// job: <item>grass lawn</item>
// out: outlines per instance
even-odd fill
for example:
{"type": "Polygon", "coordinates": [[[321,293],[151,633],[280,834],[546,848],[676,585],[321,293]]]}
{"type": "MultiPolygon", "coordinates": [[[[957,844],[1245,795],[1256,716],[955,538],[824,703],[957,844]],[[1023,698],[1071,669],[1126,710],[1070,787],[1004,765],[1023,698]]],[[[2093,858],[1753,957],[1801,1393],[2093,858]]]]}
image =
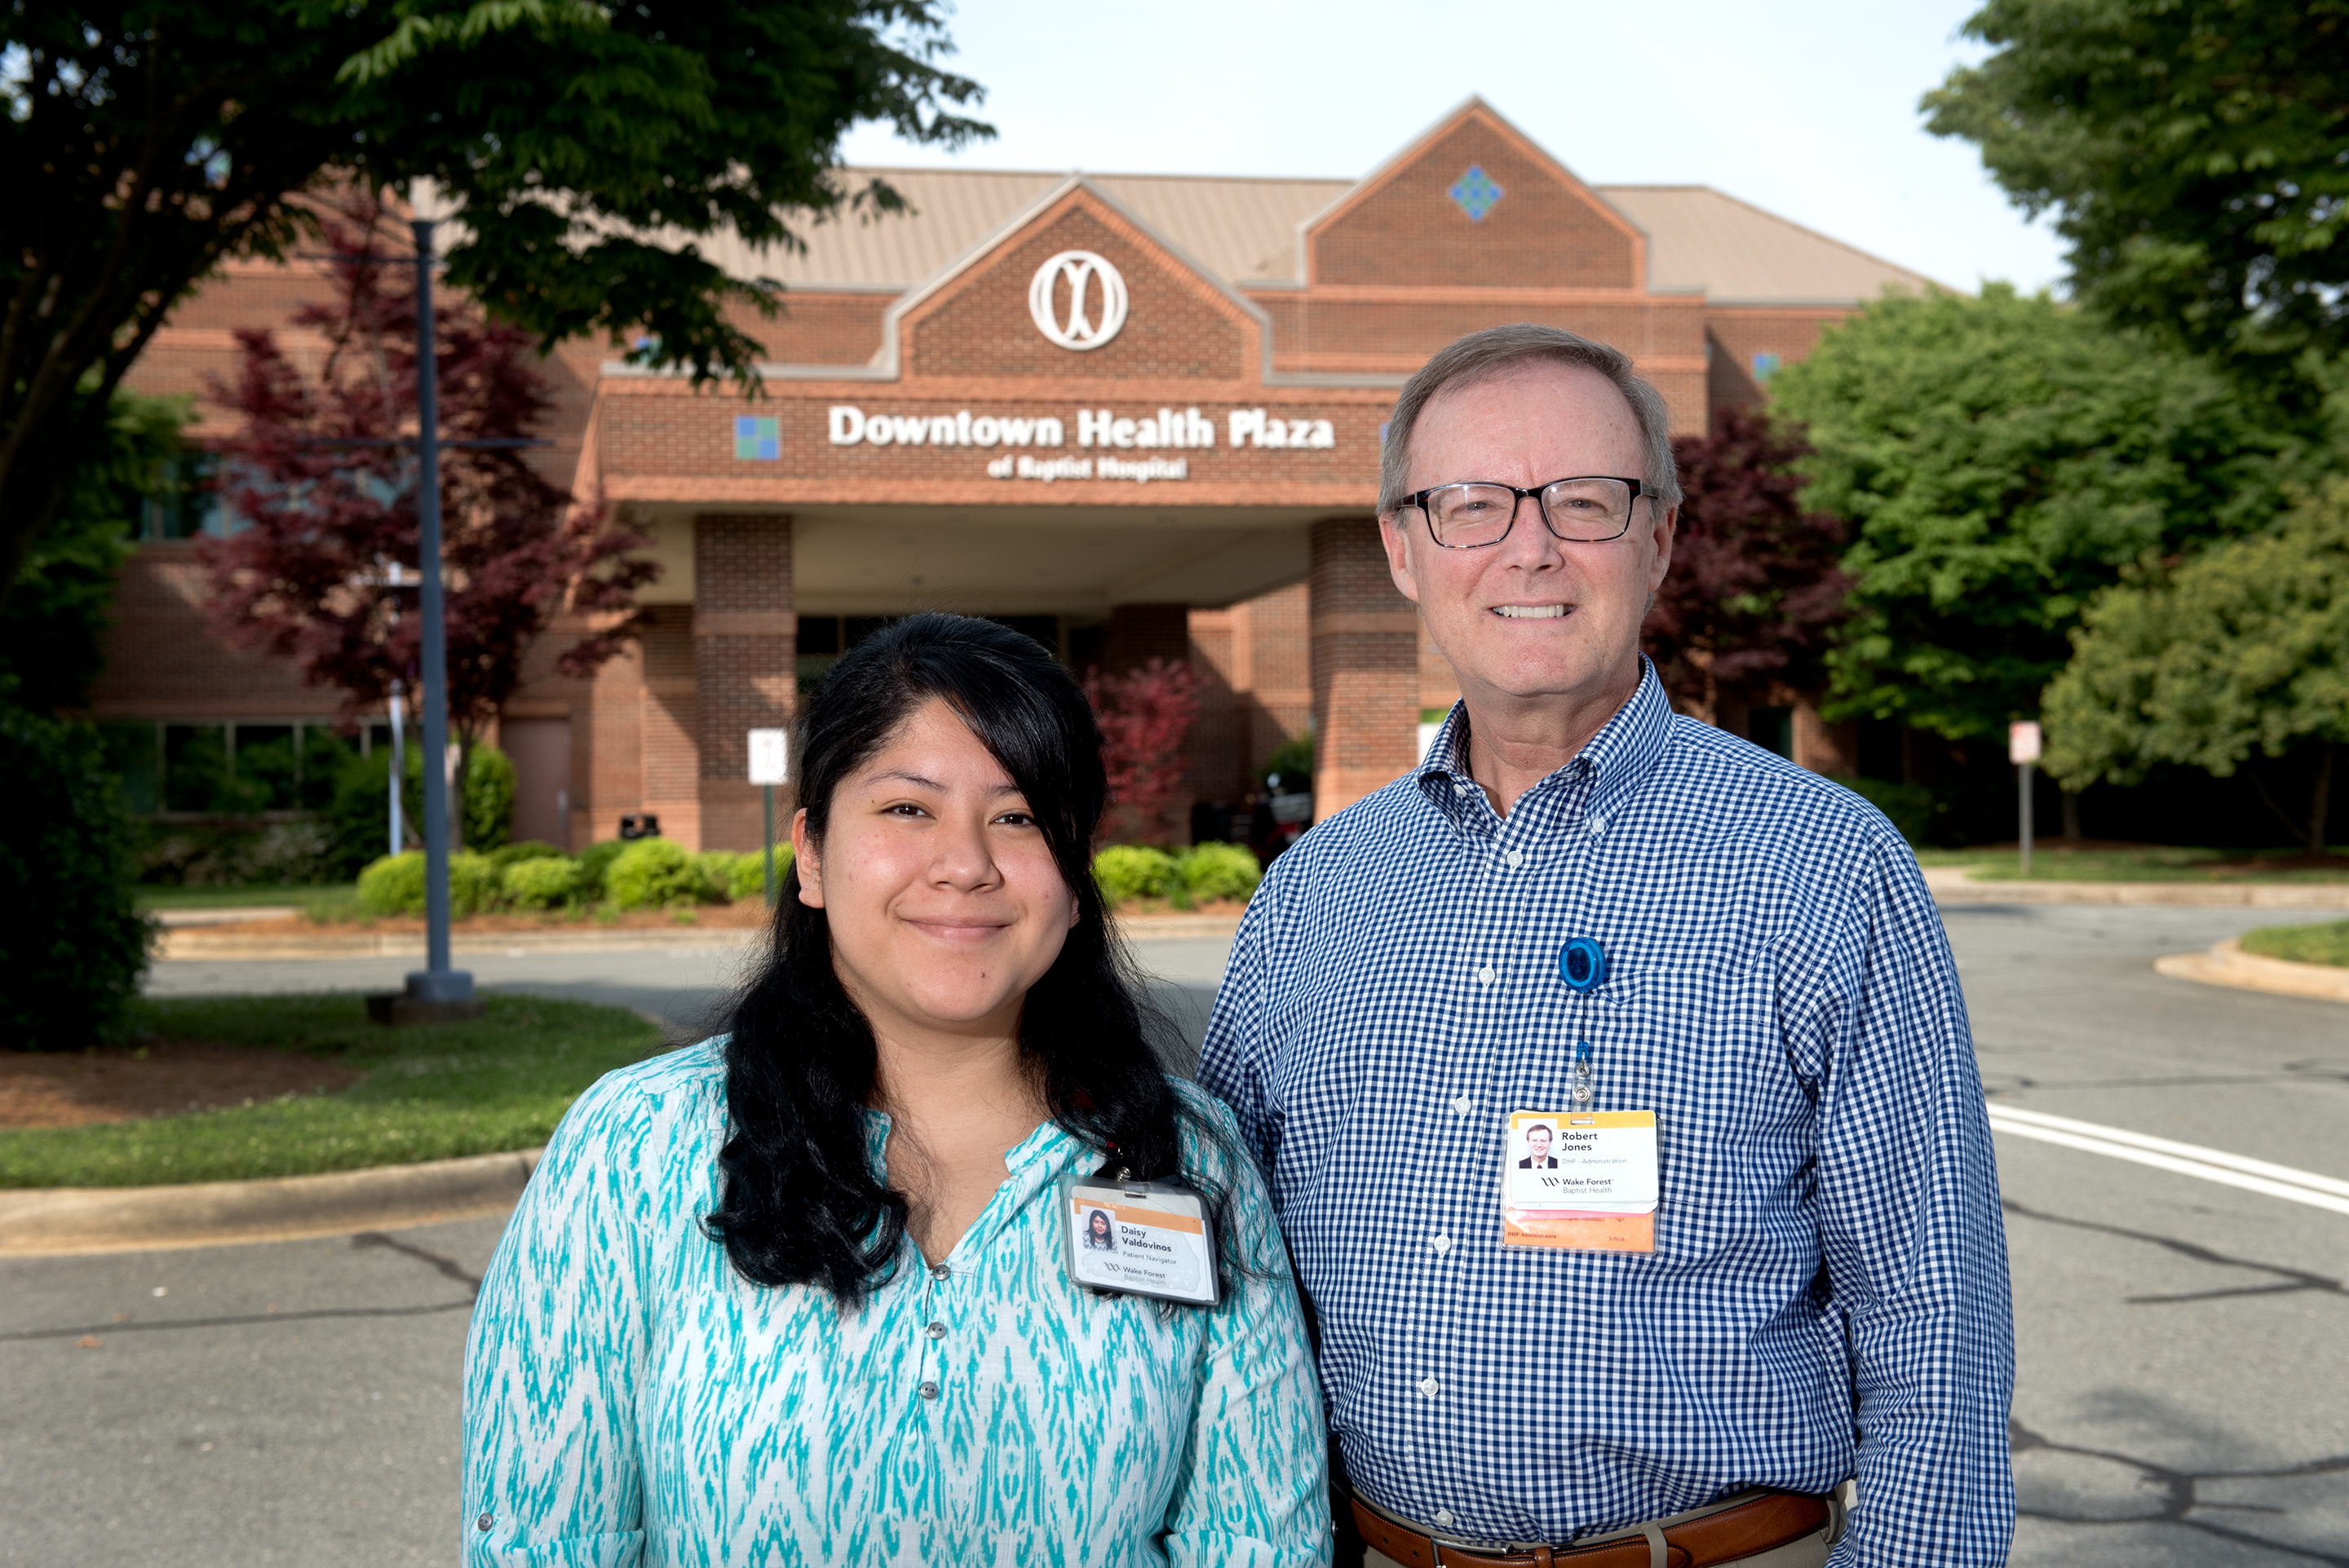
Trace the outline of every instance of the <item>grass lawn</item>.
{"type": "Polygon", "coordinates": [[[2265,957],[2303,963],[2349,967],[2349,920],[2322,923],[2262,927],[2245,933],[2240,944],[2244,952],[2265,957]]]}
{"type": "Polygon", "coordinates": [[[349,883],[326,884],[266,884],[212,886],[142,885],[137,889],[137,902],[142,909],[167,910],[240,908],[261,906],[305,906],[317,899],[352,896],[352,889],[349,883]]]}
{"type": "MultiPolygon", "coordinates": [[[[2349,869],[2318,868],[2281,863],[2300,858],[2300,851],[2284,850],[2246,851],[2188,847],[2144,846],[2120,850],[2070,851],[2035,845],[2030,880],[2055,882],[2334,882],[2349,881],[2349,869]]],[[[1982,850],[1920,850],[1917,858],[1923,866],[1963,866],[1972,869],[1975,881],[2023,881],[2017,851],[1982,850]]]]}
{"type": "Polygon", "coordinates": [[[487,994],[485,1016],[478,1021],[394,1029],[370,1023],[358,995],[153,999],[141,1003],[141,1030],[165,1038],[312,1054],[367,1075],[340,1092],[285,1097],[249,1107],[97,1125],[0,1130],[0,1187],[125,1186],[298,1175],[512,1150],[541,1145],[574,1098],[601,1074],[654,1053],[663,1045],[656,1027],[625,1009],[532,996],[487,994]]]}

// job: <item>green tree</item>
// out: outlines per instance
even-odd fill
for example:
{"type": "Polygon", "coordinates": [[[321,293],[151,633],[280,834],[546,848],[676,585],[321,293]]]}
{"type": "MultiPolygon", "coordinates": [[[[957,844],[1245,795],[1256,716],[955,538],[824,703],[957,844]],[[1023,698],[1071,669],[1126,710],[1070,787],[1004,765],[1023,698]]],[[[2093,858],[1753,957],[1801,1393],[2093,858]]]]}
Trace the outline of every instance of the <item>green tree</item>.
{"type": "Polygon", "coordinates": [[[2240,401],[2218,375],[2051,300],[1992,284],[1981,297],[1888,295],[1824,337],[1812,356],[1773,380],[1774,410],[1808,425],[1806,508],[1847,519],[1853,532],[1841,566],[1853,582],[1853,615],[1828,657],[1836,712],[1909,722],[1955,739],[1990,735],[2039,710],[2041,692],[2071,655],[2067,635],[2087,599],[2145,554],[2171,555],[2196,541],[2243,532],[2272,516],[2278,503],[2272,444],[2250,426],[2240,401]]]}
{"type": "Polygon", "coordinates": [[[2341,243],[2349,217],[2349,5],[2343,0],[1991,0],[1965,24],[1964,33],[1994,47],[1981,64],[1959,69],[1923,100],[1931,130],[1976,142],[1988,170],[2026,213],[2051,213],[2066,242],[2076,296],[2118,321],[2168,335],[2311,406],[2292,366],[2307,349],[2330,357],[2349,348],[2349,246],[2341,243]]]}
{"type": "Polygon", "coordinates": [[[2243,769],[2262,800],[2313,855],[2324,853],[2335,748],[2349,739],[2349,486],[2335,486],[2322,498],[2302,503],[2272,530],[2222,544],[2170,570],[2149,570],[2103,593],[2089,607],[2075,637],[2075,655],[2046,693],[2047,770],[2072,789],[2098,779],[2134,784],[2156,763],[2186,764],[2225,778],[2243,769]],[[2309,797],[2297,812],[2280,803],[2254,760],[2314,751],[2309,797]]]}
{"type": "Polygon", "coordinates": [[[62,506],[77,472],[101,452],[113,395],[172,309],[196,283],[233,258],[288,256],[315,228],[319,203],[340,187],[400,191],[427,180],[461,220],[450,230],[449,282],[547,342],[591,332],[649,334],[631,354],[750,382],[760,350],[736,309],[777,310],[780,284],[730,279],[694,242],[720,233],[789,247],[796,221],[903,203],[882,181],[853,190],[837,167],[838,139],[856,121],[885,120],[909,139],[955,145],[988,129],[947,108],[975,99],[978,86],[935,65],[947,49],[941,0],[651,0],[614,7],[574,0],[51,0],[0,9],[0,593],[62,506]]]}
{"type": "Polygon", "coordinates": [[[83,707],[102,665],[104,641],[115,594],[117,573],[131,546],[146,499],[168,482],[171,460],[180,449],[179,432],[191,414],[186,399],[145,398],[119,394],[113,400],[95,457],[75,470],[59,510],[31,542],[13,589],[0,607],[0,699],[44,715],[83,707]]]}

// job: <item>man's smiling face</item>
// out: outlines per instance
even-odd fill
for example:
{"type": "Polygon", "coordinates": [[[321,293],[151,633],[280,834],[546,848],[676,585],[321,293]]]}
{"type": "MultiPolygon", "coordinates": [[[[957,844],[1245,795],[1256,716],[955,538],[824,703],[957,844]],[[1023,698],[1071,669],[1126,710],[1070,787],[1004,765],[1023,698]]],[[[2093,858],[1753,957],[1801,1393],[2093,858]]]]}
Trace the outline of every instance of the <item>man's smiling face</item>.
{"type": "MultiPolygon", "coordinates": [[[[1472,707],[1626,696],[1636,679],[1639,627],[1669,565],[1674,512],[1646,498],[1635,500],[1630,530],[1620,538],[1602,543],[1562,542],[1543,525],[1534,500],[1522,501],[1514,527],[1499,544],[1453,551],[1435,545],[1421,511],[1407,508],[1385,521],[1381,531],[1398,590],[1419,604],[1433,639],[1453,665],[1472,707]]],[[[1642,477],[1645,449],[1630,404],[1605,377],[1580,366],[1537,362],[1494,377],[1448,387],[1425,405],[1411,438],[1408,484],[1413,490],[1459,481],[1491,480],[1527,489],[1571,476],[1642,477]]]]}

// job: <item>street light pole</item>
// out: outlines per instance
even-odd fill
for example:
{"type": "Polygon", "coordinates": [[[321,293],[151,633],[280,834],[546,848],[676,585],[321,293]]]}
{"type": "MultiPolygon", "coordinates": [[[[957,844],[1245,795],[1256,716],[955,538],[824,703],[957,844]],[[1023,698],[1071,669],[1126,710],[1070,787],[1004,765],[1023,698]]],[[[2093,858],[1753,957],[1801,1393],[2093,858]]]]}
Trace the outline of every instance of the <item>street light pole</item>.
{"type": "Polygon", "coordinates": [[[435,330],[431,293],[434,221],[419,219],[410,223],[415,236],[419,550],[424,824],[428,939],[427,969],[406,975],[409,999],[423,1006],[469,1010],[473,1004],[472,975],[451,968],[450,858],[450,800],[447,768],[448,702],[435,330]]]}

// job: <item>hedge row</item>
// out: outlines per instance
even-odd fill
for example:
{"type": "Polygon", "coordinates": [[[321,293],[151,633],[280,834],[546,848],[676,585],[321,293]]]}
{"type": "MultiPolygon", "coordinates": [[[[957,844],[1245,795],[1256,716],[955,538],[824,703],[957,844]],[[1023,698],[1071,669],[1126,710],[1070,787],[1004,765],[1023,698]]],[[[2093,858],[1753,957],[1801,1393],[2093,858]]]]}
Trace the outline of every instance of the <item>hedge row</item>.
{"type": "Polygon", "coordinates": [[[1105,900],[1113,907],[1144,898],[1164,898],[1181,908],[1206,902],[1248,899],[1263,875],[1254,854],[1244,846],[1209,841],[1171,853],[1146,846],[1112,845],[1096,853],[1093,873],[1105,900]]]}
{"type": "MultiPolygon", "coordinates": [[[[451,913],[458,917],[491,911],[554,911],[603,904],[623,911],[756,900],[763,895],[763,858],[758,851],[690,853],[671,841],[655,838],[594,844],[575,858],[538,841],[510,845],[487,854],[457,852],[450,861],[451,913]]],[[[1180,907],[1217,901],[1246,901],[1263,874],[1254,855],[1243,846],[1209,842],[1172,853],[1143,846],[1114,845],[1100,850],[1092,864],[1096,882],[1112,908],[1146,899],[1164,899],[1180,907]]],[[[412,851],[376,860],[357,878],[358,902],[371,913],[386,915],[421,913],[425,903],[424,855],[412,851]]],[[[779,882],[792,862],[788,845],[777,847],[775,874],[779,882]]]]}
{"type": "MultiPolygon", "coordinates": [[[[765,858],[759,852],[707,851],[693,855],[671,841],[655,838],[626,842],[614,841],[595,844],[574,858],[542,842],[523,842],[485,854],[460,852],[450,857],[450,913],[458,917],[495,910],[551,911],[605,904],[622,911],[756,900],[762,896],[765,858]]],[[[421,913],[425,904],[425,856],[419,851],[378,859],[361,872],[357,882],[358,902],[371,913],[388,915],[421,913]]],[[[792,851],[786,844],[776,851],[775,873],[779,882],[791,866],[792,851]]]]}

